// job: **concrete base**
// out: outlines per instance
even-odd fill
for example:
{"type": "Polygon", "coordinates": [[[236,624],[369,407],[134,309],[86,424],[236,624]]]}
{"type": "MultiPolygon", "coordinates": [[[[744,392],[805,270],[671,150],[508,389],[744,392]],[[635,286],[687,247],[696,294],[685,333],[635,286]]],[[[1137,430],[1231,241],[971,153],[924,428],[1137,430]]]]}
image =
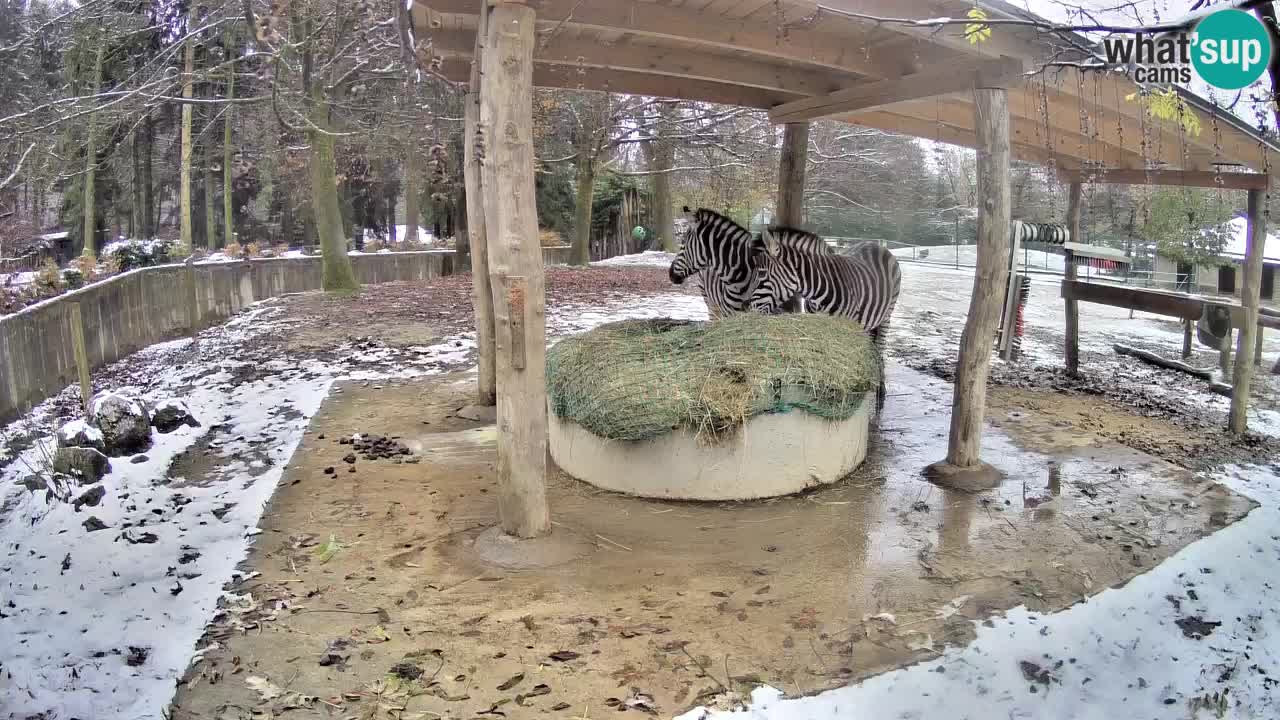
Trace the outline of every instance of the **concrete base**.
{"type": "Polygon", "coordinates": [[[946,489],[972,493],[980,492],[998,487],[1005,475],[997,468],[983,461],[972,467],[959,467],[942,460],[925,467],[924,474],[928,480],[946,489]]]}
{"type": "Polygon", "coordinates": [[[532,539],[520,539],[503,533],[500,527],[493,527],[484,531],[475,539],[474,548],[479,558],[489,564],[512,570],[546,568],[582,559],[594,549],[594,545],[566,529],[558,528],[550,535],[532,539]]]}
{"type": "Polygon", "coordinates": [[[700,443],[694,432],[682,428],[653,439],[641,441],[617,441],[599,437],[571,421],[560,419],[549,409],[549,449],[554,460],[567,474],[602,489],[648,498],[691,500],[745,500],[786,495],[838,480],[857,468],[866,458],[871,395],[867,394],[857,413],[845,420],[827,420],[796,409],[786,413],[758,415],[750,419],[739,432],[712,445],[700,443]]]}

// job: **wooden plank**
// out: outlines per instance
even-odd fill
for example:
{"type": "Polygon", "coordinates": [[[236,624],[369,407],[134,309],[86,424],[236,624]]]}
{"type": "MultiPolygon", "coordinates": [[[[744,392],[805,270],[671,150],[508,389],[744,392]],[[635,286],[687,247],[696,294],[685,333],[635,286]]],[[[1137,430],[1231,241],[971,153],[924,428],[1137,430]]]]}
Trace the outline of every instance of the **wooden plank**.
{"type": "Polygon", "coordinates": [[[993,338],[1006,285],[1011,215],[1009,117],[1006,91],[1002,89],[980,89],[975,91],[976,124],[980,145],[977,155],[977,177],[978,221],[977,232],[978,258],[969,310],[962,336],[957,364],[947,458],[946,463],[957,468],[980,467],[980,453],[985,407],[986,384],[989,371],[993,338]]]}
{"type": "MultiPolygon", "coordinates": [[[[483,55],[484,32],[478,32],[474,39],[475,45],[469,80],[469,92],[464,95],[464,181],[466,197],[467,228],[471,261],[473,308],[476,322],[478,362],[477,401],[480,406],[493,406],[496,402],[496,378],[493,299],[489,282],[489,256],[487,239],[479,143],[483,141],[478,130],[480,110],[480,59],[483,55]]],[[[486,19],[482,16],[480,23],[483,28],[486,19]]]]}
{"type": "Polygon", "coordinates": [[[1201,316],[1204,305],[1203,299],[1195,296],[1159,291],[1150,289],[1064,279],[1061,286],[1061,298],[1136,310],[1185,319],[1198,320],[1201,316]]]}
{"type": "MultiPolygon", "coordinates": [[[[1068,297],[1065,301],[1065,364],[1067,374],[1072,377],[1079,376],[1079,319],[1077,299],[1068,297]]],[[[1072,183],[1069,188],[1069,196],[1066,222],[1071,237],[1079,240],[1081,227],[1082,185],[1078,183],[1072,183]]],[[[1074,262],[1074,253],[1070,250],[1065,250],[1064,281],[1075,281],[1077,269],[1074,262]]]]}
{"type": "MultiPolygon", "coordinates": [[[[691,79],[674,79],[660,75],[592,68],[581,69],[570,66],[537,65],[533,71],[534,86],[543,87],[621,93],[718,103],[760,109],[765,109],[801,96],[794,93],[691,79]]],[[[454,58],[443,61],[440,72],[443,77],[456,82],[464,82],[470,77],[470,63],[464,59],[454,58]]]]}
{"type": "Polygon", "coordinates": [[[1241,300],[1244,318],[1238,332],[1238,346],[1232,383],[1233,389],[1229,419],[1229,428],[1233,433],[1242,434],[1247,431],[1247,417],[1250,389],[1254,365],[1254,344],[1260,337],[1257,326],[1264,253],[1266,240],[1265,225],[1265,190],[1255,189],[1249,191],[1247,205],[1248,235],[1241,300]]]}
{"type": "Polygon", "coordinates": [[[801,122],[843,113],[857,112],[904,101],[930,97],[972,88],[1008,87],[1021,81],[1023,61],[1013,58],[1001,58],[997,60],[978,60],[957,66],[937,67],[901,77],[882,80],[840,90],[824,95],[782,104],[770,110],[770,120],[775,123],[801,122]]]}
{"type": "MultiPolygon", "coordinates": [[[[872,78],[897,77],[911,70],[915,62],[912,55],[893,54],[887,57],[867,53],[850,41],[851,33],[842,34],[797,23],[786,28],[785,42],[781,40],[777,18],[771,15],[752,19],[737,19],[656,3],[613,2],[572,0],[540,0],[537,4],[538,20],[553,24],[549,28],[619,31],[654,38],[663,38],[696,44],[711,49],[752,52],[757,55],[841,70],[872,78]]],[[[420,16],[425,5],[438,12],[475,16],[479,0],[427,0],[415,5],[415,15],[420,16]]]]}
{"type": "Polygon", "coordinates": [[[1060,170],[1059,175],[1064,182],[1079,182],[1136,185],[1188,186],[1242,190],[1266,190],[1271,182],[1268,175],[1256,173],[1164,170],[1118,169],[1060,170]]]}
{"type": "MultiPolygon", "coordinates": [[[[817,67],[799,67],[765,59],[755,59],[681,48],[651,46],[625,41],[605,44],[594,40],[573,37],[563,33],[548,36],[546,44],[539,46],[534,59],[535,67],[548,66],[633,72],[674,78],[723,83],[801,94],[824,94],[854,82],[859,76],[817,67]]],[[[470,58],[473,50],[474,35],[469,29],[435,33],[431,36],[433,52],[444,58],[470,58]]]]}
{"type": "Polygon", "coordinates": [[[481,162],[486,234],[495,325],[497,398],[499,509],[504,533],[530,539],[551,532],[545,485],[547,442],[545,348],[544,274],[535,203],[532,101],[535,15],[529,6],[502,2],[493,6],[487,21],[485,47],[481,57],[480,129],[485,141],[481,162]],[[507,287],[493,279],[514,276],[524,277],[524,297],[520,307],[513,308],[506,295],[507,287]],[[523,344],[524,368],[514,367],[512,350],[523,344]],[[513,318],[513,309],[522,314],[513,318]]]}
{"type": "Polygon", "coordinates": [[[785,126],[782,146],[780,154],[776,216],[774,222],[779,225],[799,228],[803,221],[803,204],[807,165],[807,154],[810,124],[805,123],[789,123],[785,126]]]}
{"type": "Polygon", "coordinates": [[[85,334],[81,306],[79,302],[69,303],[69,317],[74,356],[78,372],[82,410],[87,418],[89,402],[92,396],[92,390],[89,361],[87,356],[85,334]]]}

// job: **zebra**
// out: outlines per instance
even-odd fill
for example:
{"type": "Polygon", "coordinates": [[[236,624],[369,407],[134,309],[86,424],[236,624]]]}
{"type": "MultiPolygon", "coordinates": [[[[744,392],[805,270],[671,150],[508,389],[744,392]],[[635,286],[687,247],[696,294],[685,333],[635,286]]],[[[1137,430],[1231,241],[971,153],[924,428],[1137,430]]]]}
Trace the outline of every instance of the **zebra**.
{"type": "MultiPolygon", "coordinates": [[[[724,215],[705,208],[693,212],[686,206],[683,211],[690,216],[680,250],[669,269],[669,278],[673,284],[680,285],[691,275],[700,274],[703,297],[712,319],[733,313],[744,311],[764,256],[763,240],[724,215]]],[[[804,241],[797,241],[796,247],[807,252],[831,254],[830,248],[818,236],[810,236],[804,241]]],[[[798,301],[793,299],[779,304],[783,310],[792,311],[798,301]]]]}
{"type": "MultiPolygon", "coordinates": [[[[776,312],[783,298],[801,297],[812,311],[851,318],[859,323],[872,338],[883,365],[884,357],[884,342],[890,318],[901,290],[901,271],[896,257],[887,249],[874,242],[859,243],[843,255],[817,254],[807,251],[816,236],[801,230],[775,227],[764,230],[762,240],[766,251],[753,279],[748,305],[753,311],[776,312]]],[[[886,389],[882,371],[876,399],[877,414],[883,407],[886,389]]]]}

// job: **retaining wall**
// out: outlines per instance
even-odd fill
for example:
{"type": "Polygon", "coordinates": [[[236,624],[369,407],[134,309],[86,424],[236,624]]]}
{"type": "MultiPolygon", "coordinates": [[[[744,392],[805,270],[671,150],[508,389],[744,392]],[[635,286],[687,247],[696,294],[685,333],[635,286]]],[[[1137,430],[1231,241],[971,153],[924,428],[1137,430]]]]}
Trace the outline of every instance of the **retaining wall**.
{"type": "MultiPolygon", "coordinates": [[[[74,302],[80,305],[89,363],[94,369],[115,361],[143,348],[189,331],[186,268],[180,264],[137,269],[29,307],[0,319],[0,423],[7,423],[78,379],[71,333],[70,308],[74,302]]],[[[254,302],[284,294],[321,289],[321,260],[317,257],[258,259],[239,262],[196,265],[194,269],[199,320],[201,327],[219,323],[254,302]]],[[[420,281],[457,272],[468,264],[449,250],[361,255],[351,257],[356,276],[364,284],[403,281],[420,281]]],[[[567,262],[568,248],[543,248],[547,265],[567,262]]]]}

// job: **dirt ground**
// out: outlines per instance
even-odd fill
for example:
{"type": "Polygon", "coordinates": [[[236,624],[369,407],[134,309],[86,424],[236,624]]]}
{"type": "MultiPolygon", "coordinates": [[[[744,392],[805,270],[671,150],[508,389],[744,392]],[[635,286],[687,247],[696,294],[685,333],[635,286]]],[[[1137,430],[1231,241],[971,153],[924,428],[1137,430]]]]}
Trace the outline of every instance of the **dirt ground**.
{"type": "MultiPolygon", "coordinates": [[[[616,710],[672,714],[696,704],[730,704],[764,681],[791,694],[811,693],[935,655],[944,645],[968,642],[975,621],[1020,604],[1045,612],[1060,609],[1145,571],[1190,542],[1244,516],[1251,503],[1190,473],[1102,438],[1083,423],[1040,413],[1055,397],[1006,394],[992,402],[1001,431],[986,439],[984,455],[1009,475],[999,489],[977,495],[944,492],[920,479],[919,470],[945,450],[949,385],[895,365],[895,387],[868,462],[843,483],[800,496],[753,503],[690,504],[654,502],[604,493],[553,471],[549,489],[556,541],[573,560],[540,569],[516,569],[484,561],[476,539],[497,518],[494,429],[457,413],[470,401],[473,385],[468,375],[343,385],[321,407],[270,504],[237,594],[208,630],[209,648],[178,689],[173,718],[247,718],[268,709],[299,717],[598,717],[616,710]],[[393,437],[413,454],[370,460],[340,441],[357,432],[393,437]]],[[[1010,658],[1051,665],[1069,658],[1010,658]]]]}

